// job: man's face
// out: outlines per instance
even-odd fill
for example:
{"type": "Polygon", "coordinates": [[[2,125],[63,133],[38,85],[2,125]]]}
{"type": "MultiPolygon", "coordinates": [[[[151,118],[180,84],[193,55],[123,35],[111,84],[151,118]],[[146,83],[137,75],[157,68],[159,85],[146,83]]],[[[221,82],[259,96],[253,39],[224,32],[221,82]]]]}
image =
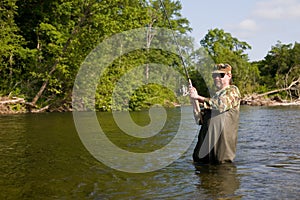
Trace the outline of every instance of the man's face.
{"type": "Polygon", "coordinates": [[[214,83],[218,90],[219,90],[229,85],[230,84],[231,74],[227,73],[216,73],[212,74],[212,75],[214,82],[214,83]]]}

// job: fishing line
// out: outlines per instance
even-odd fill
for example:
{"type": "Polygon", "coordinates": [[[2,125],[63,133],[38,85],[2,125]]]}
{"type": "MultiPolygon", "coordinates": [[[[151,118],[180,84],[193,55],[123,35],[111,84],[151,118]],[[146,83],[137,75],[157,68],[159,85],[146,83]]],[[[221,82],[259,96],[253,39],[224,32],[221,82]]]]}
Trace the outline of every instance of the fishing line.
{"type": "MultiPolygon", "coordinates": [[[[174,33],[174,31],[169,18],[167,14],[167,12],[164,4],[162,0],[159,0],[160,3],[163,10],[165,16],[167,20],[173,36],[175,44],[176,44],[180,58],[182,62],[184,71],[185,71],[185,74],[188,80],[189,86],[191,88],[193,87],[192,84],[191,80],[189,76],[185,62],[183,58],[182,53],[180,48],[176,37],[174,33]]],[[[194,108],[196,112],[201,113],[201,109],[199,104],[197,100],[192,100],[191,103],[192,103],[194,108]]],[[[198,116],[200,117],[200,121],[201,123],[203,122],[203,118],[201,114],[198,116]]]]}
{"type": "Polygon", "coordinates": [[[192,86],[192,85],[187,69],[185,62],[182,55],[182,52],[179,46],[178,42],[174,33],[174,31],[169,18],[167,14],[166,9],[163,2],[161,1],[163,0],[159,0],[165,16],[167,20],[173,36],[175,44],[176,44],[178,50],[179,56],[182,62],[184,71],[185,71],[185,74],[189,82],[189,85],[192,86]]]}

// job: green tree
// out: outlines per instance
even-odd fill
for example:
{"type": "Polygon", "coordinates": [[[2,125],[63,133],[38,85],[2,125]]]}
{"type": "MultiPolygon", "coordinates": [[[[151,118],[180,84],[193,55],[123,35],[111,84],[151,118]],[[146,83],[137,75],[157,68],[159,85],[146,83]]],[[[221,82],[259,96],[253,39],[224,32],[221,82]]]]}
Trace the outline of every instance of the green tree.
{"type": "Polygon", "coordinates": [[[82,61],[87,50],[91,49],[91,43],[82,43],[83,35],[89,31],[92,36],[97,28],[96,24],[90,23],[93,10],[98,8],[94,1],[59,1],[45,1],[41,2],[36,0],[30,0],[28,1],[18,1],[20,10],[19,14],[18,23],[25,39],[29,41],[26,47],[35,50],[35,54],[29,62],[28,69],[31,76],[29,83],[32,89],[28,96],[32,98],[31,102],[34,106],[41,97],[44,102],[52,103],[58,100],[70,97],[70,88],[72,81],[81,61],[82,61]],[[89,30],[88,27],[94,27],[89,30]]]}
{"type": "MultiPolygon", "coordinates": [[[[163,3],[166,10],[166,14],[164,11],[160,1],[144,1],[142,2],[139,14],[142,15],[144,20],[140,21],[139,26],[147,28],[145,44],[146,48],[127,55],[125,55],[116,60],[101,80],[97,90],[96,105],[98,110],[111,110],[111,96],[116,82],[124,73],[133,68],[138,66],[145,65],[145,69],[144,74],[137,74],[137,76],[145,76],[145,83],[147,83],[149,77],[149,73],[151,73],[149,63],[159,63],[167,65],[177,69],[182,68],[182,65],[179,57],[173,54],[169,54],[158,49],[152,51],[151,46],[154,41],[156,46],[158,41],[164,41],[163,37],[166,37],[166,41],[170,40],[171,35],[161,36],[163,35],[158,35],[154,28],[159,27],[172,28],[175,33],[180,33],[185,34],[190,30],[187,19],[183,18],[180,13],[181,5],[179,1],[172,2],[174,1],[165,0],[163,3]],[[154,37],[160,37],[160,40],[153,40],[154,37]],[[171,25],[170,27],[167,18],[170,20],[171,25]]],[[[135,105],[138,109],[149,106],[149,102],[162,102],[167,95],[162,95],[156,98],[156,101],[148,101],[150,97],[156,96],[158,94],[164,94],[165,89],[153,85],[149,85],[149,88],[145,87],[142,89],[136,91],[132,91],[133,96],[130,103],[130,109],[133,110],[135,105]],[[152,90],[154,88],[158,89],[159,91],[152,90]]],[[[174,96],[171,95],[169,100],[172,99],[174,100],[174,96]]],[[[170,45],[168,43],[159,45],[170,45]]],[[[125,88],[130,91],[132,88],[125,88]]],[[[122,54],[122,49],[120,49],[120,54],[122,54]]],[[[134,80],[132,80],[132,84],[134,85],[134,80]]],[[[126,95],[125,99],[129,99],[126,95]]],[[[121,108],[113,108],[116,109],[123,109],[121,108]]]]}
{"type": "MultiPolygon", "coordinates": [[[[248,60],[247,54],[244,53],[245,50],[251,49],[251,46],[245,42],[241,41],[234,37],[229,33],[225,32],[223,29],[219,29],[215,28],[216,29],[210,29],[203,39],[200,42],[201,46],[203,46],[208,52],[212,57],[215,62],[220,62],[220,60],[219,56],[223,56],[223,52],[225,49],[239,56],[244,59],[248,60]]],[[[221,62],[223,62],[222,59],[221,62]]]]}
{"type": "Polygon", "coordinates": [[[297,83],[297,79],[300,83],[300,58],[299,60],[300,52],[300,44],[296,42],[295,44],[282,44],[279,40],[276,45],[272,47],[265,58],[261,61],[257,63],[260,70],[262,76],[260,80],[260,84],[265,86],[266,90],[270,90],[283,89],[288,88],[294,82],[296,83],[289,89],[285,90],[280,93],[284,96],[288,96],[292,98],[299,97],[299,83],[297,83]]]}
{"type": "Polygon", "coordinates": [[[257,65],[249,63],[248,55],[244,51],[251,49],[251,46],[245,42],[241,41],[234,37],[230,34],[221,29],[213,29],[208,31],[204,38],[199,43],[205,48],[212,59],[216,63],[226,63],[230,64],[233,68],[233,83],[238,86],[243,94],[252,93],[257,88],[258,84],[257,80],[259,76],[259,71],[257,65]]]}
{"type": "Polygon", "coordinates": [[[30,62],[30,73],[32,77],[30,81],[32,92],[28,95],[32,97],[32,104],[35,105],[40,98],[42,102],[56,102],[59,104],[70,99],[72,89],[72,85],[80,64],[91,50],[104,38],[116,33],[129,29],[136,28],[140,26],[139,22],[143,20],[142,13],[139,9],[139,1],[121,1],[119,0],[98,2],[93,0],[85,1],[81,0],[69,1],[54,0],[40,2],[36,0],[30,0],[28,1],[19,1],[20,10],[18,20],[18,24],[24,34],[24,38],[29,41],[26,47],[36,49],[35,54],[30,62]]]}
{"type": "Polygon", "coordinates": [[[17,91],[20,84],[20,78],[22,71],[22,66],[20,57],[21,57],[24,50],[22,47],[25,41],[19,33],[19,29],[15,22],[15,17],[17,13],[17,9],[16,0],[3,0],[0,4],[0,29],[1,27],[0,36],[0,47],[1,45],[0,52],[0,95],[8,95],[17,91]]]}
{"type": "MultiPolygon", "coordinates": [[[[89,53],[103,40],[115,34],[128,30],[144,27],[169,27],[159,1],[123,0],[98,1],[94,0],[47,0],[43,1],[35,0],[3,0],[1,4],[0,24],[2,29],[0,34],[2,50],[0,50],[1,62],[0,66],[1,86],[0,90],[2,95],[7,95],[11,91],[24,96],[34,106],[40,107],[51,105],[55,108],[65,104],[70,106],[72,92],[74,80],[81,64],[89,53]]],[[[99,90],[96,99],[98,106],[108,105],[110,100],[107,96],[111,94],[114,81],[132,67],[148,62],[157,61],[166,63],[170,66],[179,68],[180,60],[177,55],[167,55],[159,50],[146,52],[142,50],[116,60],[112,65],[111,70],[100,81],[108,80],[112,82],[99,90]]],[[[164,4],[173,29],[177,32],[184,33],[189,30],[187,19],[181,17],[180,11],[181,5],[179,1],[164,0],[164,4]]],[[[148,49],[150,49],[151,41],[149,41],[148,49]]]]}

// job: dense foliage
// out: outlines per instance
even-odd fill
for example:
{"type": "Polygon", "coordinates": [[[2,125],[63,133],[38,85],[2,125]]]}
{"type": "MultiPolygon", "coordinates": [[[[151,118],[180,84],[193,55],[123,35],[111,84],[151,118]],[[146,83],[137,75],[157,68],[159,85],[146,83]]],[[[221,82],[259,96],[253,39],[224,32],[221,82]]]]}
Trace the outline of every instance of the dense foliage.
{"type": "MultiPolygon", "coordinates": [[[[184,73],[181,60],[178,55],[174,55],[156,50],[151,50],[151,38],[156,36],[150,31],[156,27],[163,27],[170,28],[170,24],[174,31],[183,35],[188,39],[187,33],[191,30],[188,20],[180,15],[181,5],[179,1],[163,0],[167,12],[163,12],[162,6],[158,0],[112,0],[108,1],[84,0],[3,0],[0,4],[0,46],[0,96],[15,96],[22,97],[33,106],[42,107],[50,104],[53,109],[63,106],[67,107],[71,106],[73,84],[81,64],[89,53],[104,39],[118,33],[137,28],[148,28],[147,41],[145,41],[145,49],[133,52],[116,60],[99,82],[97,90],[95,105],[97,110],[111,110],[111,94],[116,80],[129,70],[139,65],[145,64],[145,71],[143,75],[147,79],[149,75],[149,62],[160,62],[184,73]]],[[[255,92],[263,92],[277,88],[285,88],[299,77],[300,51],[300,43],[290,44],[276,44],[262,61],[250,63],[245,51],[251,49],[250,45],[241,41],[220,29],[211,29],[200,42],[205,49],[212,61],[204,61],[201,49],[193,49],[190,43],[182,40],[178,41],[184,53],[190,55],[186,60],[189,72],[194,83],[204,94],[208,94],[207,86],[211,87],[211,80],[203,80],[196,70],[197,65],[212,67],[213,62],[230,63],[234,69],[234,83],[240,87],[243,94],[249,94],[255,92]]],[[[168,106],[178,101],[178,94],[158,85],[150,84],[133,92],[128,103],[131,110],[140,109],[154,104],[161,103],[168,106]]],[[[299,98],[299,87],[294,87],[293,89],[282,93],[283,96],[299,98]]]]}
{"type": "Polygon", "coordinates": [[[291,99],[300,98],[300,83],[299,85],[300,77],[300,43],[290,44],[283,44],[279,41],[276,45],[271,48],[264,60],[260,61],[261,62],[256,63],[259,69],[262,78],[259,81],[260,88],[260,92],[264,92],[272,90],[279,88],[291,88],[281,93],[282,97],[291,99]]]}

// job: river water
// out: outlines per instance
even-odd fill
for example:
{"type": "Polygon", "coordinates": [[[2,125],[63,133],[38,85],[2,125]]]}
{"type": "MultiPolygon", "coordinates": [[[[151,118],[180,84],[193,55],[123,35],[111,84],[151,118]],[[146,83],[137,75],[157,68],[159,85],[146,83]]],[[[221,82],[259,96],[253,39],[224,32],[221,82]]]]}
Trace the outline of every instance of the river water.
{"type": "MultiPolygon", "coordinates": [[[[300,107],[254,107],[242,106],[241,110],[237,154],[234,164],[214,165],[209,165],[196,168],[192,163],[192,152],[196,142],[196,138],[187,151],[177,160],[168,166],[156,171],[145,173],[128,173],[114,170],[101,163],[92,156],[82,143],[75,128],[72,113],[56,113],[5,115],[0,116],[0,199],[181,199],[299,199],[300,191],[300,107]]],[[[125,149],[134,147],[138,151],[143,152],[152,151],[165,145],[174,137],[178,125],[176,117],[167,124],[159,137],[154,137],[149,141],[142,139],[133,141],[127,136],[118,136],[118,130],[109,113],[98,113],[99,121],[103,128],[115,143],[125,149]]],[[[142,125],[149,123],[149,118],[147,112],[130,113],[133,118],[142,125]]],[[[189,116],[186,123],[191,123],[189,132],[197,131],[198,127],[194,125],[190,107],[183,107],[185,113],[189,116]]],[[[168,117],[177,116],[181,109],[180,108],[168,110],[168,117]]]]}

